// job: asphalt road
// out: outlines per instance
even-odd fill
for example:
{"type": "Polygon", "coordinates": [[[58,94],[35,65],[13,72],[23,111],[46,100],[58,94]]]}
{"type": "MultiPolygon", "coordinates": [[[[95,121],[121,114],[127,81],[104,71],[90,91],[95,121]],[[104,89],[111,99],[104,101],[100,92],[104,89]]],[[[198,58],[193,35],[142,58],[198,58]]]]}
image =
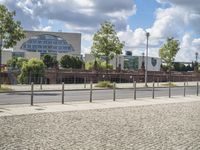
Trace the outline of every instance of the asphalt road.
{"type": "MultiPolygon", "coordinates": [[[[13,104],[30,104],[31,94],[30,92],[12,92],[10,93],[0,93],[0,105],[13,104]]],[[[62,96],[61,91],[44,91],[40,92],[35,92],[34,95],[34,103],[38,103],[57,102],[61,102],[61,100],[62,96]]],[[[74,101],[89,101],[90,97],[90,91],[88,90],[77,90],[75,91],[65,91],[64,99],[65,97],[65,102],[74,101]]],[[[98,100],[104,100],[113,99],[113,91],[112,89],[109,89],[105,90],[93,90],[93,101],[98,100]]],[[[133,89],[116,89],[116,100],[119,99],[126,99],[128,98],[133,99],[133,89]]],[[[138,88],[136,96],[139,101],[139,98],[152,97],[152,88],[138,88]]],[[[169,92],[169,88],[155,88],[155,98],[158,97],[168,97],[169,92]]],[[[171,93],[172,97],[175,96],[183,96],[183,87],[174,87],[172,88],[171,89],[171,93]]],[[[186,90],[186,96],[189,95],[196,95],[197,91],[196,87],[187,87],[186,90]]]]}

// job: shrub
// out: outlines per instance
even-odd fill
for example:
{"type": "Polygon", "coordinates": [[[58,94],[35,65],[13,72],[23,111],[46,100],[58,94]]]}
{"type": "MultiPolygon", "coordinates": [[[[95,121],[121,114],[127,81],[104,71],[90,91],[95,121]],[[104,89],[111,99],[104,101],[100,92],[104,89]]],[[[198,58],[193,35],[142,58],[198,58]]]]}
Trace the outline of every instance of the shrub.
{"type": "Polygon", "coordinates": [[[111,83],[109,82],[111,81],[101,81],[97,83],[96,87],[107,88],[113,88],[113,84],[111,83]]]}

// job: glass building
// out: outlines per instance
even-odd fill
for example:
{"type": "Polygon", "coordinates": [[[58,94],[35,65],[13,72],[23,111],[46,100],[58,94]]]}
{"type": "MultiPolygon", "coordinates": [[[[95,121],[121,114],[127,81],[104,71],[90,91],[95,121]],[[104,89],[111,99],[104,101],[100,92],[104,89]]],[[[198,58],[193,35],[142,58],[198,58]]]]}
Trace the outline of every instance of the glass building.
{"type": "Polygon", "coordinates": [[[22,44],[21,49],[26,50],[32,52],[40,52],[41,55],[49,53],[48,54],[56,55],[58,53],[66,53],[74,51],[74,49],[71,44],[70,45],[67,41],[60,37],[48,34],[42,34],[44,35],[33,36],[25,42],[22,44]]]}

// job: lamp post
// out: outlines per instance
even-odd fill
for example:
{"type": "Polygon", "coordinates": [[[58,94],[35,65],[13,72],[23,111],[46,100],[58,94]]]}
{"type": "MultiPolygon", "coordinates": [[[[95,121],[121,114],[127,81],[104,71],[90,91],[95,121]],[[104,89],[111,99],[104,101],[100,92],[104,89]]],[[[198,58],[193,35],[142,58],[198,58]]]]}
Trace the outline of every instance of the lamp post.
{"type": "Polygon", "coordinates": [[[148,45],[150,33],[148,32],[146,32],[147,43],[146,46],[146,53],[145,66],[145,87],[149,86],[147,84],[147,82],[148,78],[147,80],[148,76],[147,78],[148,66],[148,45]]]}
{"type": "Polygon", "coordinates": [[[3,45],[2,34],[0,34],[0,87],[1,89],[2,76],[1,77],[2,68],[1,70],[2,64],[2,47],[3,45]]]}
{"type": "Polygon", "coordinates": [[[196,58],[196,62],[198,62],[198,52],[195,53],[196,58]]]}
{"type": "Polygon", "coordinates": [[[196,58],[195,67],[195,71],[198,71],[198,52],[195,53],[196,58]]]}

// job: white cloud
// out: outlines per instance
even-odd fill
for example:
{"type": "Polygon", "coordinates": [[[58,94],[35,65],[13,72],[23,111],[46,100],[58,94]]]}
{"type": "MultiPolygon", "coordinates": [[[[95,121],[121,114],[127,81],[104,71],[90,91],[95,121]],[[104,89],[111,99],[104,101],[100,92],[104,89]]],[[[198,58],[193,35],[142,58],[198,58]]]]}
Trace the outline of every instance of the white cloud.
{"type": "Polygon", "coordinates": [[[195,61],[195,54],[197,51],[200,55],[200,38],[194,38],[190,35],[192,34],[186,33],[183,37],[181,41],[180,49],[177,55],[176,60],[179,61],[186,61],[188,62],[195,61]]]}
{"type": "Polygon", "coordinates": [[[40,18],[44,19],[60,21],[64,22],[67,26],[76,26],[75,31],[82,32],[81,28],[87,29],[90,28],[96,29],[99,24],[106,20],[113,21],[116,25],[116,27],[120,30],[125,28],[127,24],[127,18],[132,15],[136,12],[136,7],[133,0],[111,0],[102,2],[102,0],[56,0],[58,1],[52,0],[1,0],[0,3],[5,4],[9,9],[17,11],[17,19],[22,21],[23,26],[30,29],[37,28],[41,25],[40,18]],[[30,24],[26,24],[27,21],[30,24]],[[113,6],[114,3],[114,8],[113,6]]]}
{"type": "Polygon", "coordinates": [[[187,15],[187,14],[183,13],[186,11],[184,9],[177,7],[170,7],[172,8],[162,9],[158,9],[156,12],[156,19],[152,27],[149,29],[148,30],[151,34],[153,38],[162,39],[168,37],[176,37],[180,36],[180,35],[184,29],[186,25],[186,23],[185,19],[187,15]]]}
{"type": "Polygon", "coordinates": [[[38,27],[33,27],[33,30],[36,31],[52,31],[52,27],[50,26],[40,26],[38,27]]]}

